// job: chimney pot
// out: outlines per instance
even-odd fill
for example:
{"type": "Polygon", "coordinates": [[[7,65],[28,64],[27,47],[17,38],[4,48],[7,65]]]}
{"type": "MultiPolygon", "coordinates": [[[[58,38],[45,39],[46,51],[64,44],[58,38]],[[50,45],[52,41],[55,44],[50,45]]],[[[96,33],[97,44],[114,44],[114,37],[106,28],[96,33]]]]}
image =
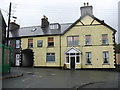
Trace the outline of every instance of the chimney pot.
{"type": "Polygon", "coordinates": [[[89,2],[87,2],[87,6],[89,6],[89,2]]]}
{"type": "Polygon", "coordinates": [[[86,3],[84,3],[84,6],[86,6],[86,3]]]}

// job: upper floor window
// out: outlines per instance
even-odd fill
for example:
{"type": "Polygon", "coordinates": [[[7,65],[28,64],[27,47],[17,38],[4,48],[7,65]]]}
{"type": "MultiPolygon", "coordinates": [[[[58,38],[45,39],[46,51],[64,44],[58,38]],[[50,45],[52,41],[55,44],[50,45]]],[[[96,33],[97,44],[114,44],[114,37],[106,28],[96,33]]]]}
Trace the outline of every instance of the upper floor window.
{"type": "Polygon", "coordinates": [[[8,44],[8,46],[11,46],[11,41],[9,39],[8,44]]]}
{"type": "Polygon", "coordinates": [[[91,64],[91,58],[92,60],[91,56],[91,52],[86,52],[86,64],[91,64]]]}
{"type": "Polygon", "coordinates": [[[53,61],[54,63],[55,59],[55,53],[47,53],[46,56],[46,62],[53,61]]]}
{"type": "Polygon", "coordinates": [[[102,34],[102,44],[104,45],[108,44],[108,34],[102,34]]]}
{"type": "Polygon", "coordinates": [[[54,46],[54,38],[53,37],[49,37],[48,40],[48,47],[54,46]]]}
{"type": "Polygon", "coordinates": [[[28,48],[33,48],[33,39],[28,39],[28,48]]]}
{"type": "Polygon", "coordinates": [[[42,40],[38,40],[37,43],[37,47],[42,47],[43,40],[42,42],[42,40]]]}
{"type": "Polygon", "coordinates": [[[50,29],[59,29],[60,25],[57,23],[53,23],[55,24],[50,24],[50,29]]]}
{"type": "Polygon", "coordinates": [[[20,40],[16,40],[16,48],[20,48],[20,40]]]}
{"type": "Polygon", "coordinates": [[[85,35],[85,45],[91,45],[91,35],[85,35]]]}
{"type": "Polygon", "coordinates": [[[67,39],[67,45],[70,46],[78,46],[79,44],[79,36],[68,36],[67,39]]]}
{"type": "Polygon", "coordinates": [[[106,52],[103,52],[103,62],[104,64],[108,63],[109,55],[108,51],[104,51],[106,52]]]}

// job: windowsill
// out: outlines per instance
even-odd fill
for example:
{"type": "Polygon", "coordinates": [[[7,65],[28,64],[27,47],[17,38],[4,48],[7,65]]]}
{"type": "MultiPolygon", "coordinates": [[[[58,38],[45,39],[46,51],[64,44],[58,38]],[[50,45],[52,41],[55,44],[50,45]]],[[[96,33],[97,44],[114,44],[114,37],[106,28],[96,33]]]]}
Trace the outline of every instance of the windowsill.
{"type": "Polygon", "coordinates": [[[54,46],[47,46],[47,48],[54,48],[54,46]]]}
{"type": "Polygon", "coordinates": [[[90,63],[91,64],[87,63],[89,64],[84,64],[87,65],[93,65],[90,63]]]}
{"type": "Polygon", "coordinates": [[[108,63],[104,63],[101,65],[111,65],[108,63]]]}
{"type": "Polygon", "coordinates": [[[67,44],[67,47],[79,47],[81,45],[72,46],[68,46],[67,44]]]}
{"type": "Polygon", "coordinates": [[[102,44],[102,46],[108,46],[110,44],[102,44]]]}
{"type": "Polygon", "coordinates": [[[81,63],[77,63],[75,64],[79,64],[81,63]]]}
{"type": "Polygon", "coordinates": [[[55,61],[46,61],[46,63],[55,63],[55,61]]]}
{"type": "Polygon", "coordinates": [[[93,46],[91,45],[84,45],[87,46],[93,46]]]}
{"type": "Polygon", "coordinates": [[[34,47],[28,47],[28,49],[32,49],[34,47]]]}

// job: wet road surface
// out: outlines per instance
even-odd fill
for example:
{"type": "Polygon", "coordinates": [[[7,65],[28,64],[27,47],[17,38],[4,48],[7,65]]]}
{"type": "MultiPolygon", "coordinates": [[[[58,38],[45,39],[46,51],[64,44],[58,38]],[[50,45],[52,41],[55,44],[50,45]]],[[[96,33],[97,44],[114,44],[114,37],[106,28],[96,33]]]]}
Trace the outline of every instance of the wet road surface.
{"type": "Polygon", "coordinates": [[[54,68],[30,68],[16,67],[12,67],[11,69],[11,73],[14,72],[24,73],[22,77],[8,79],[4,79],[3,82],[3,88],[118,88],[118,75],[120,76],[118,72],[114,71],[110,71],[94,70],[65,70],[54,68]]]}

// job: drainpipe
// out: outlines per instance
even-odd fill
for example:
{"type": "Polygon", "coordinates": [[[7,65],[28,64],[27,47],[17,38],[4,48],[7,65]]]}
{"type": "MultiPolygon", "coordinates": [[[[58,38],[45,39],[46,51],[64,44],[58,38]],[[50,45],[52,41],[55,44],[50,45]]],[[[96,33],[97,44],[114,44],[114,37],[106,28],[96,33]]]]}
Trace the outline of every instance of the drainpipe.
{"type": "Polygon", "coordinates": [[[60,36],[60,69],[61,67],[61,34],[60,36]]]}

